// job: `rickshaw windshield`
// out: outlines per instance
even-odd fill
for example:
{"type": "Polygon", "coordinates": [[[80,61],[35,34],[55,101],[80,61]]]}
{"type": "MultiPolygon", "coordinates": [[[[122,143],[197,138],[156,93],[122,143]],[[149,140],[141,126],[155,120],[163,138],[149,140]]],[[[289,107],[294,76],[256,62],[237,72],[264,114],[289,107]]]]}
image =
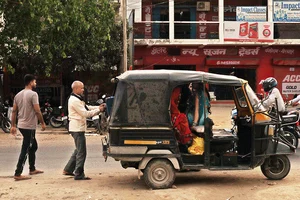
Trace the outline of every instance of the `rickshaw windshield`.
{"type": "Polygon", "coordinates": [[[263,112],[267,110],[261,103],[260,105],[260,101],[257,96],[249,85],[250,84],[246,84],[246,87],[245,87],[247,95],[248,95],[251,105],[253,106],[255,111],[261,111],[263,112]]]}

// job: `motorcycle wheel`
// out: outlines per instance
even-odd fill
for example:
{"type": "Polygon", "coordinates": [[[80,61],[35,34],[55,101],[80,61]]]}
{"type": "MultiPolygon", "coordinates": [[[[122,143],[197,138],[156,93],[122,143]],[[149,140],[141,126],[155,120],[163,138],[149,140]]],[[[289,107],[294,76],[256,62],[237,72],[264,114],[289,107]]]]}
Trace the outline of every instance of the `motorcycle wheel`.
{"type": "Polygon", "coordinates": [[[10,133],[11,123],[11,121],[6,117],[4,118],[3,119],[1,123],[2,130],[6,133],[10,133]]]}
{"type": "Polygon", "coordinates": [[[280,180],[286,177],[288,174],[290,170],[290,162],[289,158],[285,155],[275,155],[277,156],[272,156],[266,159],[264,163],[261,166],[261,170],[262,172],[268,179],[273,180],[280,180]]]}
{"type": "Polygon", "coordinates": [[[280,137],[283,137],[285,139],[291,144],[297,148],[298,146],[298,136],[297,138],[293,132],[284,130],[283,135],[284,136],[280,135],[280,137]]]}
{"type": "Polygon", "coordinates": [[[298,142],[299,138],[297,131],[299,131],[289,127],[283,127],[283,129],[286,133],[287,131],[289,132],[294,135],[291,137],[295,137],[295,140],[293,145],[297,148],[298,148],[298,146],[299,140],[298,142]]]}
{"type": "Polygon", "coordinates": [[[49,121],[50,125],[54,128],[58,128],[63,126],[63,122],[57,121],[54,116],[52,116],[49,121]]]}

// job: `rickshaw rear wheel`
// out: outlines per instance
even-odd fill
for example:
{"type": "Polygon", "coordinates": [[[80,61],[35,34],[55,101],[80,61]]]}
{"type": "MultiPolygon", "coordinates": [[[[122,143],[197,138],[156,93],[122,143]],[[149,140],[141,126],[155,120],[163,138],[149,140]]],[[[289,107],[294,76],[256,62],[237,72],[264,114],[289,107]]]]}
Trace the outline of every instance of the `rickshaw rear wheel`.
{"type": "Polygon", "coordinates": [[[173,184],[175,180],[175,171],[173,166],[168,160],[162,159],[157,159],[150,161],[144,170],[144,175],[143,175],[145,182],[150,188],[155,189],[161,189],[170,188],[173,184]]]}
{"type": "Polygon", "coordinates": [[[272,156],[266,159],[264,163],[261,166],[261,170],[262,172],[268,179],[273,180],[280,180],[286,177],[288,174],[290,170],[290,162],[289,158],[285,155],[275,155],[277,156],[272,156]]]}

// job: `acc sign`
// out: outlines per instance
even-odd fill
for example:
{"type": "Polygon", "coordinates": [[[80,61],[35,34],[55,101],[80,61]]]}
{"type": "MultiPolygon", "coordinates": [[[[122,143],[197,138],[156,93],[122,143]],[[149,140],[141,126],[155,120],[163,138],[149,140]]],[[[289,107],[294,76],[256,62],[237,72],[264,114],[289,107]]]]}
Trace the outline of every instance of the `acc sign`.
{"type": "Polygon", "coordinates": [[[299,82],[300,84],[300,75],[286,75],[282,82],[299,82]]]}

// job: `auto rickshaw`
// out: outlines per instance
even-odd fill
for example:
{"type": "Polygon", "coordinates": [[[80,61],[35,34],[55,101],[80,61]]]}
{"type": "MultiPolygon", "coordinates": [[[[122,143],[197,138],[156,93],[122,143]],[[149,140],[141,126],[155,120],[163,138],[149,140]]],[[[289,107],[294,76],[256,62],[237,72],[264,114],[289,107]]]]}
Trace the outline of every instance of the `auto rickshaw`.
{"type": "Polygon", "coordinates": [[[105,158],[111,157],[120,162],[123,168],[133,167],[138,170],[138,177],[142,172],[146,184],[153,189],[170,188],[175,180],[176,172],[182,171],[206,169],[213,170],[242,170],[251,169],[260,166],[262,172],[268,179],[279,180],[287,176],[290,170],[290,162],[287,155],[295,153],[295,147],[278,136],[280,129],[280,117],[269,116],[263,106],[259,105],[259,100],[249,85],[247,81],[233,76],[222,75],[196,71],[172,70],[135,70],[126,72],[112,80],[116,85],[109,124],[109,134],[102,140],[103,146],[103,154],[105,158]],[[170,100],[172,92],[176,87],[192,83],[200,83],[205,86],[214,85],[221,85],[230,87],[233,94],[234,102],[237,109],[237,133],[235,134],[223,129],[218,130],[214,128],[212,120],[206,115],[203,132],[204,142],[204,152],[201,156],[182,152],[181,153],[170,116],[170,100]]]}

